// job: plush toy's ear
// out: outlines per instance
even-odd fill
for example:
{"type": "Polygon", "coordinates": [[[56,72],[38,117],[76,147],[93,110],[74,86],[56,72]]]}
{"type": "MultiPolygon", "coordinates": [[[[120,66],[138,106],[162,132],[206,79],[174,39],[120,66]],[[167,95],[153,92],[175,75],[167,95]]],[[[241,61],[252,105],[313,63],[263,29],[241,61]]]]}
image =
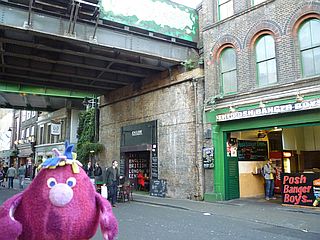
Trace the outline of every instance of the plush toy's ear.
{"type": "Polygon", "coordinates": [[[74,147],[74,144],[71,144],[67,146],[65,150],[64,155],[65,155],[67,159],[71,159],[72,160],[73,159],[72,155],[72,151],[74,147]]]}
{"type": "Polygon", "coordinates": [[[106,199],[102,198],[100,194],[96,193],[96,200],[98,209],[100,209],[100,225],[104,240],[114,240],[116,236],[118,233],[118,224],[116,219],[114,215],[113,216],[112,208],[110,204],[106,199]]]}
{"type": "Polygon", "coordinates": [[[19,222],[15,220],[13,215],[15,211],[15,210],[20,203],[22,198],[22,193],[15,195],[3,203],[3,204],[0,208],[0,230],[1,228],[0,240],[13,240],[17,239],[22,232],[22,226],[19,222]]]}

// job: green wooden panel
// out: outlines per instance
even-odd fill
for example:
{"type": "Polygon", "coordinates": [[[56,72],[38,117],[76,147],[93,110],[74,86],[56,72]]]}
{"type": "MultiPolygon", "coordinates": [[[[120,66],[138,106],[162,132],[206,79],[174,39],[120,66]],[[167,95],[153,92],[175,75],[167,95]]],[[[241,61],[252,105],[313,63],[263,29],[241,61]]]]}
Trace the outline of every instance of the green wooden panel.
{"type": "Polygon", "coordinates": [[[311,110],[309,111],[304,111],[292,113],[282,114],[275,116],[264,117],[247,119],[241,120],[229,121],[221,124],[221,131],[233,131],[246,130],[263,128],[282,127],[288,127],[295,126],[299,124],[305,124],[320,123],[320,110],[311,110]]]}
{"type": "Polygon", "coordinates": [[[238,161],[237,157],[226,157],[226,162],[227,160],[226,167],[226,195],[225,199],[227,200],[239,198],[240,197],[239,186],[239,176],[238,165],[238,161]]]}
{"type": "Polygon", "coordinates": [[[225,164],[224,157],[223,132],[221,132],[219,126],[215,125],[214,125],[212,129],[213,139],[213,145],[215,150],[214,153],[214,183],[214,192],[216,196],[215,198],[218,200],[224,200],[225,198],[225,172],[224,174],[225,164]]]}

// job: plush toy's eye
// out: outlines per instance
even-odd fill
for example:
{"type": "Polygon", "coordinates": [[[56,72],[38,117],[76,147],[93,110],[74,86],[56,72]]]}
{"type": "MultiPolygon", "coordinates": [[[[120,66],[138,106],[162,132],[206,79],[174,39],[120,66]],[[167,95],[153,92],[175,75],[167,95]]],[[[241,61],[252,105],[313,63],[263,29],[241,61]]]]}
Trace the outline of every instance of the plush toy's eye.
{"type": "Polygon", "coordinates": [[[48,187],[50,188],[54,187],[57,183],[56,179],[52,177],[48,179],[47,182],[48,187]]]}
{"type": "Polygon", "coordinates": [[[76,184],[76,179],[73,177],[71,177],[67,179],[66,184],[70,187],[74,187],[76,184]]]}

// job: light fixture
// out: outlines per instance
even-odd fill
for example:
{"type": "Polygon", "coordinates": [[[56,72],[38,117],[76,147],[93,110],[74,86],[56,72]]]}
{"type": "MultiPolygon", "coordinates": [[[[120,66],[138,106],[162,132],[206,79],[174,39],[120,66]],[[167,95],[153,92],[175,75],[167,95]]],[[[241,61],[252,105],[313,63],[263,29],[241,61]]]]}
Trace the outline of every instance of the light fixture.
{"type": "Polygon", "coordinates": [[[265,103],[263,103],[262,99],[259,104],[259,108],[265,108],[266,107],[265,103]]]}
{"type": "Polygon", "coordinates": [[[303,102],[304,98],[302,97],[305,97],[298,92],[296,96],[296,102],[300,103],[303,102]]]}
{"type": "Polygon", "coordinates": [[[262,132],[264,131],[259,130],[257,136],[258,138],[262,138],[266,137],[266,133],[262,132]]]}
{"type": "Polygon", "coordinates": [[[273,131],[282,131],[282,128],[275,127],[274,126],[273,131]]]}
{"type": "Polygon", "coordinates": [[[229,108],[229,111],[232,113],[236,111],[235,107],[233,107],[232,104],[229,108]]]}

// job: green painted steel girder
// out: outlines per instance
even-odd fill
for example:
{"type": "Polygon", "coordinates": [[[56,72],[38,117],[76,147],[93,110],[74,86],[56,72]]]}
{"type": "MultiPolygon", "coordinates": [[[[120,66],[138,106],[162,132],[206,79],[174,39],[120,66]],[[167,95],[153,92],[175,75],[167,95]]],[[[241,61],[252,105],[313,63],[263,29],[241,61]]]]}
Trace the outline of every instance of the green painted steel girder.
{"type": "Polygon", "coordinates": [[[27,94],[43,96],[59,97],[72,98],[84,99],[85,97],[92,98],[96,97],[96,95],[88,92],[76,91],[74,91],[59,89],[45,87],[31,86],[18,84],[10,83],[0,83],[0,92],[12,93],[21,94],[27,94]]]}

